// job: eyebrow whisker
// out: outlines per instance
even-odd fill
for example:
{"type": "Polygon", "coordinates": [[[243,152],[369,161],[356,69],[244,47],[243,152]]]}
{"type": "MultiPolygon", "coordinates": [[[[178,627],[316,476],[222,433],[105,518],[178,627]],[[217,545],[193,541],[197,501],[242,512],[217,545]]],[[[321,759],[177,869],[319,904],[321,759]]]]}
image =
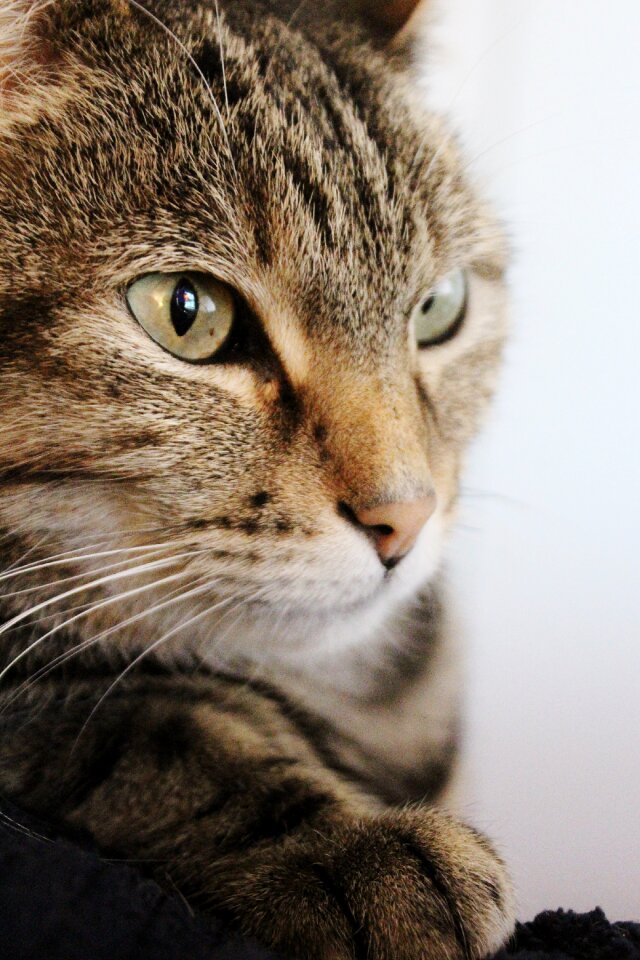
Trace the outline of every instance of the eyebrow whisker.
{"type": "Polygon", "coordinates": [[[229,156],[234,173],[237,177],[238,173],[234,163],[233,154],[225,123],[215,96],[207,79],[194,57],[180,38],[160,19],[137,0],[128,0],[129,4],[153,21],[160,28],[174,41],[184,54],[197,72],[205,87],[218,119],[226,144],[229,156]]]}

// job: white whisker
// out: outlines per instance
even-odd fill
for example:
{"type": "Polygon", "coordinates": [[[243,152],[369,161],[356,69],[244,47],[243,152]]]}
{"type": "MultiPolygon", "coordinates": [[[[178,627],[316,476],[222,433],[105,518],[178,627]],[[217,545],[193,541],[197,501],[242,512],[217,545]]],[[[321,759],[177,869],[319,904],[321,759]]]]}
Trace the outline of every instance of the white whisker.
{"type": "MultiPolygon", "coordinates": [[[[29,626],[30,628],[36,625],[52,620],[52,619],[60,616],[60,611],[53,611],[36,618],[29,620],[29,626]]],[[[95,601],[88,601],[86,602],[65,608],[65,614],[76,613],[74,612],[89,609],[95,601]]],[[[21,625],[19,623],[17,626],[10,628],[7,632],[7,634],[21,629],[21,625]]]]}
{"type": "Polygon", "coordinates": [[[121,681],[146,657],[176,634],[206,616],[211,614],[217,609],[231,602],[234,598],[226,598],[182,622],[161,636],[132,660],[109,686],[96,703],[81,728],[70,753],[72,755],[79,741],[91,720],[104,701],[121,681]]]}
{"type": "Polygon", "coordinates": [[[554,113],[529,123],[502,137],[481,150],[472,158],[466,162],[462,168],[462,172],[464,172],[474,165],[479,160],[498,147],[507,143],[518,136],[523,134],[540,125],[546,123],[563,115],[567,111],[561,110],[554,113]]]}
{"type": "MultiPolygon", "coordinates": [[[[84,584],[55,597],[42,602],[15,616],[0,628],[0,634],[7,632],[10,628],[26,619],[32,614],[51,605],[88,589],[107,584],[126,577],[134,576],[173,565],[182,558],[179,554],[176,557],[144,564],[130,570],[123,571],[101,578],[89,584],[84,584]]],[[[147,584],[127,592],[119,597],[110,597],[93,606],[88,610],[53,628],[22,651],[0,672],[0,681],[14,664],[20,660],[52,634],[85,615],[108,605],[125,596],[132,596],[151,586],[147,584]]],[[[185,570],[153,584],[158,585],[172,581],[188,574],[185,570]]]]}
{"type": "MultiPolygon", "coordinates": [[[[291,15],[285,25],[286,30],[292,27],[294,20],[298,17],[308,0],[300,0],[300,2],[291,15]]],[[[270,57],[265,67],[263,75],[266,81],[269,71],[274,61],[277,52],[282,46],[281,42],[272,52],[270,57]]]]}
{"type": "MultiPolygon", "coordinates": [[[[8,592],[4,592],[0,595],[2,599],[8,599],[27,595],[57,586],[76,581],[112,570],[120,569],[124,567],[128,564],[134,563],[134,558],[128,558],[90,570],[60,578],[53,581],[49,581],[17,590],[8,592]]],[[[158,554],[162,551],[151,551],[144,556],[146,560],[158,554]]],[[[128,569],[134,569],[132,566],[128,569]]]]}
{"type": "Polygon", "coordinates": [[[12,829],[33,839],[37,839],[49,843],[51,842],[50,838],[36,832],[10,817],[6,812],[0,810],[0,818],[4,823],[4,825],[12,829]]]}
{"type": "MultiPolygon", "coordinates": [[[[530,10],[526,14],[504,31],[489,44],[471,66],[463,77],[444,111],[445,116],[450,116],[453,108],[469,82],[475,73],[491,52],[525,23],[530,15],[530,10]]],[[[431,160],[424,175],[425,183],[450,139],[447,133],[442,139],[431,160]]],[[[414,170],[422,158],[426,143],[417,152],[412,166],[414,170]]]]}
{"type": "Polygon", "coordinates": [[[113,549],[86,554],[80,553],[80,548],[53,556],[42,562],[24,565],[17,568],[8,568],[0,577],[0,582],[5,580],[50,568],[82,561],[123,554],[157,551],[173,548],[170,544],[149,544],[151,545],[113,549]]]}
{"type": "Polygon", "coordinates": [[[185,570],[180,573],[174,574],[150,584],[146,584],[106,599],[90,606],[90,607],[57,625],[39,637],[16,655],[0,672],[0,681],[19,662],[45,641],[61,630],[80,620],[84,617],[113,604],[137,595],[149,589],[153,589],[174,581],[187,574],[185,570]]]}
{"type": "Polygon", "coordinates": [[[222,616],[218,618],[214,626],[215,632],[215,637],[209,636],[206,642],[206,653],[201,653],[200,658],[201,662],[207,662],[211,666],[213,655],[223,647],[227,638],[241,618],[243,613],[242,609],[243,605],[252,602],[268,593],[270,585],[268,584],[263,586],[248,597],[240,597],[222,616]],[[228,616],[237,611],[239,612],[232,622],[220,634],[220,627],[223,622],[228,616]]]}
{"type": "Polygon", "coordinates": [[[223,117],[210,85],[207,80],[202,70],[193,56],[189,51],[186,46],[172,30],[150,11],[137,0],[128,0],[129,4],[138,10],[150,19],[166,33],[177,45],[185,55],[198,74],[204,84],[219,121],[226,145],[233,170],[237,178],[237,171],[234,161],[231,146],[223,117]]]}
{"type": "MultiPolygon", "coordinates": [[[[176,603],[181,602],[209,589],[217,583],[218,579],[208,581],[202,586],[195,587],[207,576],[203,575],[192,582],[191,586],[186,592],[182,586],[170,591],[165,596],[162,601],[108,628],[65,651],[45,665],[39,669],[20,685],[16,689],[3,706],[0,712],[4,712],[9,706],[39,680],[47,676],[56,668],[84,651],[115,633],[176,603]]],[[[114,599],[119,600],[124,597],[121,595],[114,599]]],[[[152,588],[152,584],[147,587],[152,588]]]]}
{"type": "MultiPolygon", "coordinates": [[[[3,571],[3,575],[9,572],[22,564],[25,559],[36,551],[47,539],[47,535],[44,535],[32,546],[23,554],[12,563],[3,571]]],[[[0,576],[0,581],[4,577],[0,576]]]]}

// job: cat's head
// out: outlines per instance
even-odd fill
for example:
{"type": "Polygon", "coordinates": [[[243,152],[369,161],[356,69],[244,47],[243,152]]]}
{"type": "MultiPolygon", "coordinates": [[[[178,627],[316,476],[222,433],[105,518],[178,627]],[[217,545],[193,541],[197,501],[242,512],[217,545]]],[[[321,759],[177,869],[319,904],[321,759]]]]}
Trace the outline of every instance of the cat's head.
{"type": "Polygon", "coordinates": [[[467,181],[464,162],[441,120],[423,111],[398,48],[415,2],[319,4],[255,0],[185,3],[118,0],[10,0],[0,10],[0,524],[22,548],[41,556],[77,551],[77,561],[48,568],[47,581],[93,570],[94,592],[71,594],[64,605],[128,594],[108,609],[113,622],[158,607],[133,622],[136,636],[155,641],[165,627],[194,618],[175,639],[203,636],[258,658],[284,650],[327,650],[368,638],[433,576],[455,504],[461,457],[491,391],[503,335],[503,243],[467,181]]]}

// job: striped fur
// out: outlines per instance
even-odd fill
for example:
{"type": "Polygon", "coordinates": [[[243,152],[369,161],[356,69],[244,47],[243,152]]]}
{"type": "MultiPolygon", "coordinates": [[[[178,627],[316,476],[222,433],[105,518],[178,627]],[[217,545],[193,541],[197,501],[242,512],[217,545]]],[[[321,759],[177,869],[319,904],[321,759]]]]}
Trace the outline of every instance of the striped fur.
{"type": "Polygon", "coordinates": [[[458,735],[457,661],[437,576],[443,539],[454,517],[461,461],[492,391],[504,334],[504,242],[466,177],[465,163],[444,123],[417,103],[405,54],[414,2],[293,3],[286,0],[220,0],[220,4],[114,0],[0,0],[0,559],[0,729],[0,790],[38,813],[90,831],[104,850],[134,859],[200,909],[224,913],[235,927],[287,952],[321,959],[438,960],[479,957],[502,942],[512,920],[511,893],[503,866],[485,839],[430,805],[447,783],[458,735]],[[237,289],[242,300],[236,337],[219,363],[188,365],[161,351],[131,319],[123,296],[128,284],[150,270],[209,272],[237,289]],[[375,502],[410,499],[434,488],[439,505],[413,549],[394,570],[385,570],[348,512],[375,502]],[[470,271],[469,313],[455,339],[420,352],[407,334],[410,314],[423,293],[456,266],[470,271]]]}

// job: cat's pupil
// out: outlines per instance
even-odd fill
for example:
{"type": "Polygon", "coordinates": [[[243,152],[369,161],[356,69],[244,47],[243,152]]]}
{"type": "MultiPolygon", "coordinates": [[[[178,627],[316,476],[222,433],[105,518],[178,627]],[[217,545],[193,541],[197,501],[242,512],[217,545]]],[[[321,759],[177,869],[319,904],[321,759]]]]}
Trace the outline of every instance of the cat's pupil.
{"type": "Polygon", "coordinates": [[[427,314],[433,305],[435,299],[433,295],[424,300],[421,307],[421,311],[423,315],[427,314]]]}
{"type": "Polygon", "coordinates": [[[197,293],[192,283],[187,278],[182,278],[176,283],[171,302],[171,320],[176,333],[180,337],[185,336],[197,317],[199,306],[197,293]]]}

